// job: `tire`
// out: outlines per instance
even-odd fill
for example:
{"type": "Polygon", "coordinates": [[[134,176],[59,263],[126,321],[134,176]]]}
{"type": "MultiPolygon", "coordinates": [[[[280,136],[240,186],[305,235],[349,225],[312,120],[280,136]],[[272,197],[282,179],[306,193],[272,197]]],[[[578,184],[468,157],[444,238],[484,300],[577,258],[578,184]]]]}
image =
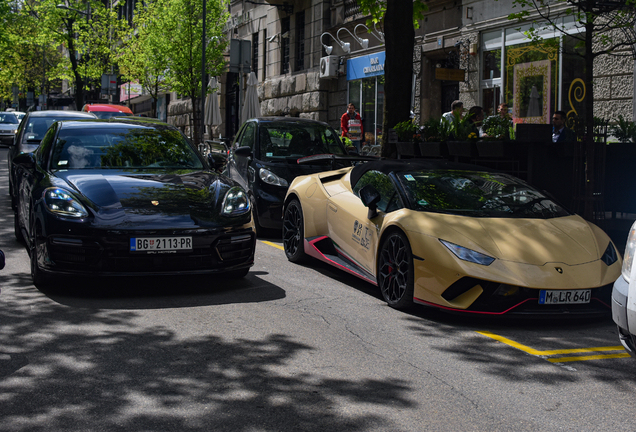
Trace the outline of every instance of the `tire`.
{"type": "Polygon", "coordinates": [[[302,209],[300,202],[295,198],[286,206],[283,221],[283,244],[285,253],[289,261],[296,263],[304,261],[307,257],[304,251],[304,223],[302,209]]]}
{"type": "Polygon", "coordinates": [[[31,275],[33,283],[37,288],[41,288],[48,287],[51,283],[51,278],[43,274],[38,265],[38,249],[42,248],[39,243],[38,236],[37,227],[34,223],[31,231],[32,239],[29,249],[30,261],[30,267],[31,275]]]}
{"type": "Polygon", "coordinates": [[[378,286],[384,299],[388,305],[394,308],[403,310],[412,307],[413,303],[414,289],[414,280],[413,257],[409,242],[405,235],[402,232],[396,231],[388,235],[388,236],[383,242],[379,252],[378,261],[378,277],[377,275],[378,286]]]}
{"type": "Polygon", "coordinates": [[[233,271],[225,273],[225,276],[232,279],[240,279],[245,277],[249,272],[250,268],[249,267],[247,268],[233,271]]]}

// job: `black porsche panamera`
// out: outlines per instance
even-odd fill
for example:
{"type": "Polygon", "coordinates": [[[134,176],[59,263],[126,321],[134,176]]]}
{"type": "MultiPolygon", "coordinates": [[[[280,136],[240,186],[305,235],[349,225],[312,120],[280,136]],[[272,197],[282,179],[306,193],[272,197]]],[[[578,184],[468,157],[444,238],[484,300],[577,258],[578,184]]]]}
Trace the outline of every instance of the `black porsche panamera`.
{"type": "Polygon", "coordinates": [[[211,165],[175,127],[159,122],[112,119],[56,122],[50,127],[36,152],[18,155],[13,161],[19,171],[15,217],[15,236],[27,244],[31,261],[31,273],[35,285],[45,285],[55,280],[55,276],[70,275],[90,276],[171,275],[226,273],[234,277],[245,276],[254,262],[255,235],[248,195],[238,183],[214,171],[211,165]]]}

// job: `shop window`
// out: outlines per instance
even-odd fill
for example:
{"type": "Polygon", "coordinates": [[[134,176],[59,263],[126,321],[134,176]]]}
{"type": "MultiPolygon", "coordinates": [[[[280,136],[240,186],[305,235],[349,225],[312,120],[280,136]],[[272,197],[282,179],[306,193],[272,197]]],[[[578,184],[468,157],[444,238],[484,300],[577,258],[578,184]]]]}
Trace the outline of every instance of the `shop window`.
{"type": "Polygon", "coordinates": [[[290,17],[285,18],[281,19],[281,75],[289,72],[290,52],[290,39],[289,35],[290,25],[290,17]]]}
{"type": "Polygon", "coordinates": [[[296,14],[296,41],[295,39],[296,47],[295,70],[304,70],[305,44],[305,14],[303,10],[303,12],[296,14]]]}

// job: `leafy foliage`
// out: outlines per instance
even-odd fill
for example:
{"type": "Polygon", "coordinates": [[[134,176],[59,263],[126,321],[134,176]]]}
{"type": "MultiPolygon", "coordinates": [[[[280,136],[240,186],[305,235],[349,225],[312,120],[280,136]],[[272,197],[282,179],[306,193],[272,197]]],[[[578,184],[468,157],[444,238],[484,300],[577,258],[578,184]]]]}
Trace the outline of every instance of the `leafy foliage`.
{"type": "Polygon", "coordinates": [[[627,142],[636,143],[636,124],[635,122],[624,119],[622,115],[618,116],[617,124],[611,127],[610,130],[611,134],[615,137],[621,142],[627,142]]]}
{"type": "Polygon", "coordinates": [[[498,114],[487,117],[482,124],[482,129],[485,134],[489,137],[499,139],[503,139],[510,138],[510,130],[512,126],[511,120],[507,117],[503,117],[498,114]]]}

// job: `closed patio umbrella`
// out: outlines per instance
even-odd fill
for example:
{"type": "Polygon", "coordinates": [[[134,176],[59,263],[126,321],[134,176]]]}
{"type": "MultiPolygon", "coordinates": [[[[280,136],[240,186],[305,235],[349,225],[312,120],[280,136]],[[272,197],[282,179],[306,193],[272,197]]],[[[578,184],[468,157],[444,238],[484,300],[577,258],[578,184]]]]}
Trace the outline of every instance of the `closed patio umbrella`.
{"type": "Polygon", "coordinates": [[[241,115],[241,123],[245,122],[248,119],[261,116],[260,104],[258,98],[257,87],[258,81],[254,72],[251,72],[248,77],[247,86],[244,103],[243,109],[241,115]]]}
{"type": "MultiPolygon", "coordinates": [[[[220,108],[218,97],[219,97],[218,91],[213,91],[207,95],[206,99],[204,120],[204,124],[210,128],[210,133],[213,126],[218,126],[222,124],[220,108]]],[[[209,80],[208,87],[211,89],[218,89],[218,85],[217,80],[214,76],[209,80]]]]}

